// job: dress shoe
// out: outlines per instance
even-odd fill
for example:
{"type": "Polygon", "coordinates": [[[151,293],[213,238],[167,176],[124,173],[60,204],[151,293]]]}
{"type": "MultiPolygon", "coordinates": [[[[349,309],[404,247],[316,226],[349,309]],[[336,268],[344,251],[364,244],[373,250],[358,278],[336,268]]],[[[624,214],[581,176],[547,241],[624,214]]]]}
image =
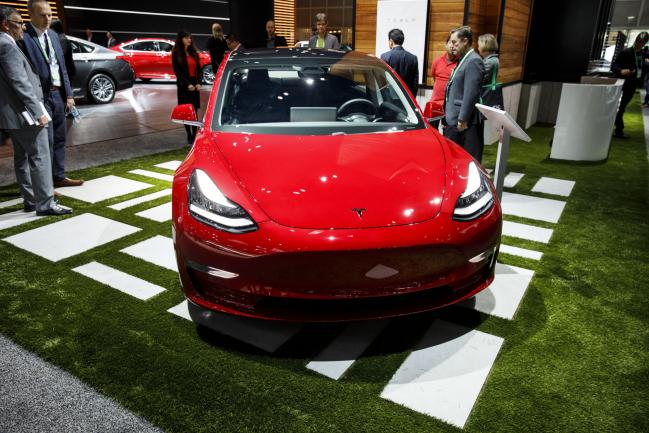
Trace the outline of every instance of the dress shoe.
{"type": "Polygon", "coordinates": [[[51,208],[44,211],[37,211],[36,214],[38,216],[58,216],[71,214],[73,212],[72,209],[67,209],[62,207],[57,204],[56,204],[51,207],[51,208]]]}
{"type": "Polygon", "coordinates": [[[54,197],[59,197],[62,195],[56,191],[54,191],[53,194],[54,197]]]}
{"type": "Polygon", "coordinates": [[[61,180],[55,180],[54,183],[54,187],[66,187],[79,186],[83,184],[85,182],[82,180],[76,180],[72,179],[65,177],[67,178],[65,178],[61,180]]]}
{"type": "Polygon", "coordinates": [[[31,212],[35,211],[35,205],[33,204],[25,204],[24,207],[24,212],[31,212]]]}
{"type": "Polygon", "coordinates": [[[628,139],[631,137],[628,135],[626,135],[622,133],[617,133],[613,134],[614,139],[615,138],[622,139],[628,139]]]}

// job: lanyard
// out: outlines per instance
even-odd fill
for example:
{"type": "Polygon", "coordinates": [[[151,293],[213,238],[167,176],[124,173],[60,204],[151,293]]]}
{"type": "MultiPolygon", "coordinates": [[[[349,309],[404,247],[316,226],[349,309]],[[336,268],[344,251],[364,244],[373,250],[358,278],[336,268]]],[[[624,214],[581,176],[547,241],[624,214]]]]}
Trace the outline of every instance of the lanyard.
{"type": "Polygon", "coordinates": [[[40,38],[37,37],[38,43],[38,45],[48,64],[51,65],[53,64],[52,58],[51,58],[50,54],[53,48],[51,43],[49,41],[48,43],[48,38],[47,31],[43,33],[45,44],[48,49],[47,51],[51,51],[48,54],[45,49],[43,47],[41,43],[40,38]]]}
{"type": "Polygon", "coordinates": [[[454,77],[457,71],[463,64],[466,59],[474,50],[473,48],[467,52],[462,58],[460,62],[458,64],[454,69],[448,82],[445,91],[445,102],[447,101],[448,97],[448,91],[454,79],[454,77]]]}

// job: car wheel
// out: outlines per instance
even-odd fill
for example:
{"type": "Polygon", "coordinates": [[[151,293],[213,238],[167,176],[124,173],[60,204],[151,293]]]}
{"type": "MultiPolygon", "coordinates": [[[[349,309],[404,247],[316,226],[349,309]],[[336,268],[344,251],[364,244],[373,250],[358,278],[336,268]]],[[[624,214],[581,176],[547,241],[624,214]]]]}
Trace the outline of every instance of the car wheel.
{"type": "Polygon", "coordinates": [[[151,81],[151,78],[139,78],[142,82],[147,83],[151,81]]]}
{"type": "Polygon", "coordinates": [[[206,84],[210,85],[213,84],[215,76],[213,69],[211,65],[206,65],[202,70],[202,81],[206,84]]]}
{"type": "Polygon", "coordinates": [[[114,99],[116,86],[112,78],[104,74],[96,74],[90,80],[88,86],[88,93],[92,101],[98,104],[103,104],[111,102],[114,99]]]}

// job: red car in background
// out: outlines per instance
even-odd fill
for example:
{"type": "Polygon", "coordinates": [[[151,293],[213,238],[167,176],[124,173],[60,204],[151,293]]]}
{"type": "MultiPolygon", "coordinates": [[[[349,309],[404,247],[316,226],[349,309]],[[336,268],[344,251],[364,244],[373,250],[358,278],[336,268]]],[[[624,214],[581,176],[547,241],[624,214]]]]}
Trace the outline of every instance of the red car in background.
{"type": "Polygon", "coordinates": [[[232,314],[272,320],[331,321],[384,317],[414,313],[442,307],[472,297],[492,283],[500,242],[502,220],[500,203],[487,173],[467,152],[438,133],[424,118],[399,77],[380,59],[356,52],[290,48],[286,49],[234,51],[219,68],[202,123],[198,121],[191,103],[175,107],[172,120],[200,127],[193,148],[174,175],[172,201],[172,233],[184,296],[195,306],[232,314]]]}
{"type": "MultiPolygon", "coordinates": [[[[154,38],[141,38],[122,43],[112,47],[111,49],[120,52],[124,54],[124,60],[130,64],[135,73],[135,78],[144,81],[148,81],[152,79],[174,79],[175,77],[172,67],[171,54],[175,42],[171,40],[154,38]]],[[[209,53],[205,52],[199,52],[202,80],[205,84],[212,84],[214,80],[214,72],[211,65],[211,59],[209,53]]]]}

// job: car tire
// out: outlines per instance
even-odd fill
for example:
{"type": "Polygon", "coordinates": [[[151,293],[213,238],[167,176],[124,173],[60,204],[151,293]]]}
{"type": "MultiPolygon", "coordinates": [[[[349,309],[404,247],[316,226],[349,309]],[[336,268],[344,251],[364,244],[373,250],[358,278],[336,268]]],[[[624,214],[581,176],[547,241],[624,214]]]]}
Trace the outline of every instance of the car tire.
{"type": "Polygon", "coordinates": [[[203,83],[208,85],[212,85],[214,81],[214,74],[213,70],[212,65],[207,65],[202,68],[201,73],[202,81],[203,83]]]}
{"type": "Polygon", "coordinates": [[[151,78],[140,78],[142,77],[139,78],[142,82],[147,83],[151,81],[151,78]]]}
{"type": "Polygon", "coordinates": [[[104,104],[109,103],[114,99],[116,91],[116,86],[114,80],[109,76],[102,73],[92,76],[88,83],[88,95],[90,100],[97,104],[104,104]]]}

